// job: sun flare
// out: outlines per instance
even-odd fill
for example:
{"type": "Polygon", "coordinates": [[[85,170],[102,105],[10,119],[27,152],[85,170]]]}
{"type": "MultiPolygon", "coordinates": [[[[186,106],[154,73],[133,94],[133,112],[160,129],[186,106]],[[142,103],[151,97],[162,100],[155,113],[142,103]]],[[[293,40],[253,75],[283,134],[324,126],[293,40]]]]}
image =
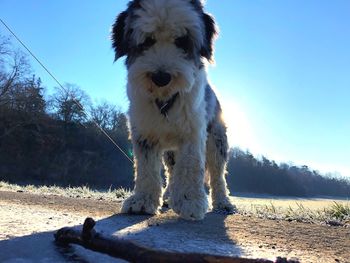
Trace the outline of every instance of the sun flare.
{"type": "Polygon", "coordinates": [[[239,147],[244,150],[247,149],[254,153],[260,153],[260,147],[254,131],[251,125],[250,121],[242,107],[237,103],[232,100],[227,100],[223,99],[222,101],[223,113],[223,117],[227,125],[228,131],[227,130],[228,139],[230,147],[239,147]]]}

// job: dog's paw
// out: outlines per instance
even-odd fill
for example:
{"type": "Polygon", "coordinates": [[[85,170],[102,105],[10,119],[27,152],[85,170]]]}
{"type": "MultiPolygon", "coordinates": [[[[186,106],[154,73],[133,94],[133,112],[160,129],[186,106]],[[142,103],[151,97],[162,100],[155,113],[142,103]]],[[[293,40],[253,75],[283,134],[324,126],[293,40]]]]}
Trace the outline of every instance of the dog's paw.
{"type": "Polygon", "coordinates": [[[189,220],[202,220],[204,217],[208,209],[208,203],[207,199],[205,195],[203,197],[199,198],[198,197],[191,199],[193,198],[188,198],[187,195],[181,195],[176,198],[170,199],[170,205],[172,209],[184,219],[189,220]]]}
{"type": "Polygon", "coordinates": [[[138,214],[150,214],[152,215],[157,214],[159,205],[159,200],[155,200],[146,196],[146,195],[139,194],[135,194],[125,199],[122,205],[121,212],[121,213],[138,214]]]}
{"type": "Polygon", "coordinates": [[[233,204],[231,203],[229,199],[224,199],[213,203],[213,212],[221,214],[229,215],[227,214],[233,214],[237,213],[237,207],[233,204]]]}

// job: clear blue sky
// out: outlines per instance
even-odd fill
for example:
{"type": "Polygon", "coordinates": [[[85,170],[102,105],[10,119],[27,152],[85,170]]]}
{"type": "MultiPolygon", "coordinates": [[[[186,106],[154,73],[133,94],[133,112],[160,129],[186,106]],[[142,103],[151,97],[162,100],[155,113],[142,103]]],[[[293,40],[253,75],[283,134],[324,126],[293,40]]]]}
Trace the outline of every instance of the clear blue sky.
{"type": "MultiPolygon", "coordinates": [[[[207,0],[206,9],[215,16],[220,28],[220,37],[216,43],[216,66],[209,68],[209,78],[216,87],[225,109],[230,131],[229,135],[232,146],[239,146],[244,149],[249,148],[254,154],[263,154],[278,161],[292,162],[298,165],[306,164],[323,172],[336,171],[350,177],[350,0],[290,0],[280,1],[266,0],[262,1],[207,0]]],[[[127,0],[106,0],[102,1],[82,0],[62,0],[58,1],[36,0],[0,0],[0,17],[5,20],[32,50],[62,82],[76,83],[96,101],[107,100],[118,105],[126,111],[128,102],[125,93],[126,74],[122,60],[113,64],[114,53],[110,47],[109,31],[116,15],[125,8],[127,0]]],[[[56,84],[33,62],[33,68],[50,90],[56,84]]],[[[0,34],[7,34],[4,28],[0,25],[0,34]]]]}

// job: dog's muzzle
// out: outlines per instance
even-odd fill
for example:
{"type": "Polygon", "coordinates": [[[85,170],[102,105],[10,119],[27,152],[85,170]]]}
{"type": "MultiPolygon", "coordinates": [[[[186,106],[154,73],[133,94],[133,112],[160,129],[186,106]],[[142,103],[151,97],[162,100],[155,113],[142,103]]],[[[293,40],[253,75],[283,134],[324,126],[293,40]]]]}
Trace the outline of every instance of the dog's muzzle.
{"type": "Polygon", "coordinates": [[[151,78],[154,84],[158,86],[159,87],[163,87],[169,84],[171,80],[171,75],[169,73],[161,71],[157,71],[157,72],[151,74],[151,78]]]}

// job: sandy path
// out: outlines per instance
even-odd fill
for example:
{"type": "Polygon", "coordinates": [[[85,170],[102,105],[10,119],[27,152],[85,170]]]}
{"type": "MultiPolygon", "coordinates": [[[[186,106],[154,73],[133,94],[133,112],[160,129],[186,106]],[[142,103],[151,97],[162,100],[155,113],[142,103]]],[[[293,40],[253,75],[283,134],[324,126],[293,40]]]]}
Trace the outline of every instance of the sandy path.
{"type": "MultiPolygon", "coordinates": [[[[107,235],[112,235],[125,237],[155,248],[185,251],[208,251],[219,254],[236,255],[247,257],[273,259],[279,256],[299,259],[303,262],[350,262],[350,228],[336,227],[309,224],[292,222],[267,220],[239,215],[226,216],[209,213],[202,222],[190,222],[179,219],[171,210],[154,217],[117,215],[121,203],[101,200],[81,199],[76,199],[50,195],[45,196],[26,193],[8,192],[0,192],[0,261],[17,262],[13,260],[19,253],[12,254],[7,252],[14,242],[26,245],[32,237],[44,237],[52,242],[52,231],[64,226],[80,225],[87,216],[92,217],[98,221],[96,229],[107,235]],[[3,257],[5,249],[7,254],[3,257]]],[[[22,252],[23,257],[29,257],[30,250],[22,252]]],[[[46,261],[36,258],[32,261],[46,261]]],[[[105,257],[104,261],[108,261],[105,257]]]]}

